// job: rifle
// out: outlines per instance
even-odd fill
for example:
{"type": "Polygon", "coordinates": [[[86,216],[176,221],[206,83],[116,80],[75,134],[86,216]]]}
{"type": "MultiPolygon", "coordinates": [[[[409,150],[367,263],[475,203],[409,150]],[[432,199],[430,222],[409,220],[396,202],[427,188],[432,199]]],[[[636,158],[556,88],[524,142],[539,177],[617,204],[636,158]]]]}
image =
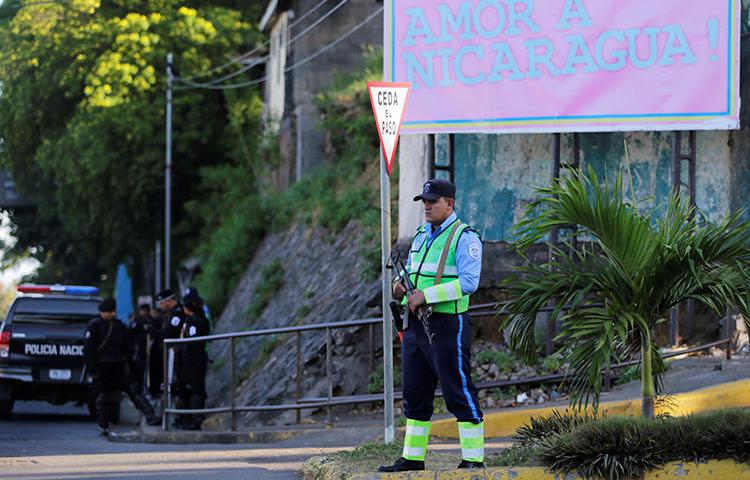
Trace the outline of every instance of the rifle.
{"type": "MultiPolygon", "coordinates": [[[[411,279],[399,254],[394,252],[391,256],[389,264],[386,267],[390,269],[395,269],[403,282],[408,296],[412,295],[416,289],[411,280],[411,279]]],[[[398,301],[391,301],[390,307],[399,332],[408,330],[409,326],[408,317],[409,319],[409,311],[408,307],[404,309],[404,317],[401,316],[400,305],[398,301]]],[[[434,335],[430,330],[429,319],[432,313],[432,308],[424,305],[417,308],[416,316],[420,321],[427,337],[429,345],[432,346],[434,335]]]]}

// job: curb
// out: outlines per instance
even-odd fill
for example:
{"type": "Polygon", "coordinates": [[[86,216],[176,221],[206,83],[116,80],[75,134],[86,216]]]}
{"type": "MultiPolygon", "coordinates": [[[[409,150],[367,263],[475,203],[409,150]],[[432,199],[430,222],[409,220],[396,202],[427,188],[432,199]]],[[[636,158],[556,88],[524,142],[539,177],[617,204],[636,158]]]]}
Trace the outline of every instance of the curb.
{"type": "MultiPolygon", "coordinates": [[[[431,471],[392,473],[356,473],[348,474],[340,470],[338,465],[325,457],[315,457],[305,462],[301,470],[302,477],[306,480],[452,480],[576,480],[584,478],[574,473],[564,474],[555,474],[541,467],[500,467],[477,470],[431,471]]],[[[732,460],[712,460],[702,464],[675,462],[671,463],[660,469],[646,473],[643,480],[706,480],[715,479],[750,480],[750,464],[739,464],[732,460]]]]}
{"type": "MultiPolygon", "coordinates": [[[[745,407],[750,406],[750,380],[741,380],[733,382],[716,385],[693,391],[672,395],[668,405],[658,405],[655,413],[666,413],[682,416],[697,413],[728,408],[745,407]]],[[[570,407],[565,406],[553,407],[518,409],[492,413],[485,415],[485,438],[509,437],[513,435],[518,428],[528,423],[531,417],[548,416],[557,411],[562,413],[570,407]]],[[[641,402],[640,398],[622,401],[602,402],[599,407],[602,413],[630,416],[640,416],[641,402]]],[[[432,436],[458,439],[457,424],[455,419],[446,419],[433,422],[431,430],[432,436]]],[[[591,412],[591,407],[586,409],[591,412]]]]}
{"type": "Polygon", "coordinates": [[[238,432],[198,431],[164,431],[160,430],[146,431],[142,430],[122,433],[115,433],[107,437],[110,442],[117,443],[177,444],[231,444],[254,443],[274,443],[290,439],[302,433],[301,431],[272,431],[238,432]]]}

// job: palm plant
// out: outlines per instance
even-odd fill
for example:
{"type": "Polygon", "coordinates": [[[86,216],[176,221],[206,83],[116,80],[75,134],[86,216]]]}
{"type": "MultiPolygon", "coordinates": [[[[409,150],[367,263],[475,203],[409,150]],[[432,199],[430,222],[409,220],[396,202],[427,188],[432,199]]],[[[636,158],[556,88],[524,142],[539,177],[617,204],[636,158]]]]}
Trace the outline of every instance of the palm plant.
{"type": "Polygon", "coordinates": [[[663,321],[672,307],[688,299],[700,301],[721,316],[729,308],[740,311],[748,319],[747,294],[750,290],[750,277],[746,270],[750,260],[750,223],[741,220],[740,212],[732,214],[716,225],[699,221],[687,203],[677,195],[670,197],[662,216],[644,214],[624,198],[621,177],[610,183],[606,177],[601,184],[592,168],[586,173],[574,170],[568,178],[553,181],[552,185],[537,190],[539,198],[530,204],[516,227],[518,249],[522,254],[531,245],[540,241],[555,228],[573,224],[579,225],[576,236],[586,235],[586,242],[568,242],[565,248],[552,245],[551,261],[541,265],[528,262],[507,282],[512,300],[504,304],[499,312],[503,315],[502,328],[506,331],[510,345],[528,362],[536,360],[535,321],[540,309],[554,303],[553,318],[559,318],[562,328],[558,339],[565,342],[565,355],[574,372],[571,383],[571,403],[580,408],[591,402],[597,409],[602,382],[602,370],[612,363],[632,359],[640,362],[642,390],[642,416],[653,417],[656,388],[660,381],[664,363],[653,337],[654,327],[663,321]]]}

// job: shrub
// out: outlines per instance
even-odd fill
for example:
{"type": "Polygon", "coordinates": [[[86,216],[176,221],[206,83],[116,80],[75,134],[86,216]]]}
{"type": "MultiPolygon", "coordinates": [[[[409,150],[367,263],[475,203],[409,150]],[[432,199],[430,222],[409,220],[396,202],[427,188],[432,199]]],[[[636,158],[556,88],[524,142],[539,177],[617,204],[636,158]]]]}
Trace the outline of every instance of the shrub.
{"type": "Polygon", "coordinates": [[[545,466],[560,472],[576,471],[585,477],[618,480],[642,478],[645,473],[673,461],[690,461],[699,462],[711,459],[733,459],[739,462],[750,462],[750,411],[743,409],[733,409],[681,417],[661,417],[654,419],[615,416],[579,422],[561,417],[540,423],[536,428],[528,427],[517,435],[527,438],[531,429],[536,433],[530,437],[536,440],[548,426],[549,436],[541,440],[536,456],[545,466]]]}

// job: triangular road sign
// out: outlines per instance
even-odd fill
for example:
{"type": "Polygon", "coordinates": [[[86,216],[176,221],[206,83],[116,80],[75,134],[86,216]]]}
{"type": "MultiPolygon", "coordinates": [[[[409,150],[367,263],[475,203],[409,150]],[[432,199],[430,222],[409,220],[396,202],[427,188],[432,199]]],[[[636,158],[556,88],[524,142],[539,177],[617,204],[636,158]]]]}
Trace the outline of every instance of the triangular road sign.
{"type": "Polygon", "coordinates": [[[382,150],[389,177],[391,174],[393,161],[398,143],[400,129],[408,98],[410,83],[382,82],[368,82],[367,85],[382,150]]]}

